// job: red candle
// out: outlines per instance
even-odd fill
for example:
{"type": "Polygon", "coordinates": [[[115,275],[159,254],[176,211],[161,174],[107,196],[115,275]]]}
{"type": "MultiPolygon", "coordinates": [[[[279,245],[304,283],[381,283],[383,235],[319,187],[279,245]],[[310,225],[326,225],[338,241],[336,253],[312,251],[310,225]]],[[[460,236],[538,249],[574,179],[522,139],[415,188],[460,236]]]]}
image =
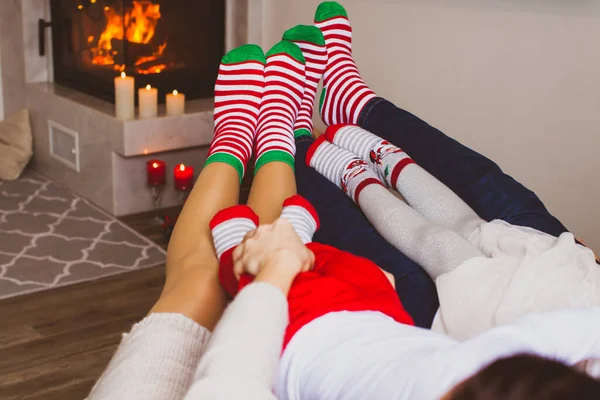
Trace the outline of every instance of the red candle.
{"type": "Polygon", "coordinates": [[[183,164],[179,164],[174,168],[175,188],[181,191],[186,191],[191,190],[192,186],[193,186],[194,168],[190,166],[187,166],[183,164]]]}
{"type": "Polygon", "coordinates": [[[147,176],[148,184],[152,186],[157,186],[165,184],[166,178],[166,163],[161,160],[149,160],[147,163],[147,176]]]}

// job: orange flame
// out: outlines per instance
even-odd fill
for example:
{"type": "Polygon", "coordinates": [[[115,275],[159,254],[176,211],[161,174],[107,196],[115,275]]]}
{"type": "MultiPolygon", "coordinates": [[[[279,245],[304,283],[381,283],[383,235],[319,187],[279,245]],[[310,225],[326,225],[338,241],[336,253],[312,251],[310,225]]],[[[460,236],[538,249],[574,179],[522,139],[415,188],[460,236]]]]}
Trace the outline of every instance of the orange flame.
{"type": "MultiPolygon", "coordinates": [[[[159,4],[155,4],[148,0],[132,1],[133,8],[121,16],[113,7],[104,7],[106,21],[106,25],[98,40],[97,46],[92,49],[92,63],[96,65],[112,65],[114,70],[121,71],[125,70],[125,65],[115,64],[115,57],[119,51],[113,48],[112,40],[126,40],[131,43],[142,44],[149,44],[154,38],[158,21],[162,17],[159,4]]],[[[134,64],[137,68],[143,64],[156,60],[162,56],[167,46],[166,42],[158,46],[151,56],[139,57],[134,64]]],[[[146,68],[138,68],[138,73],[145,74],[159,73],[168,67],[164,63],[146,68]]]]}

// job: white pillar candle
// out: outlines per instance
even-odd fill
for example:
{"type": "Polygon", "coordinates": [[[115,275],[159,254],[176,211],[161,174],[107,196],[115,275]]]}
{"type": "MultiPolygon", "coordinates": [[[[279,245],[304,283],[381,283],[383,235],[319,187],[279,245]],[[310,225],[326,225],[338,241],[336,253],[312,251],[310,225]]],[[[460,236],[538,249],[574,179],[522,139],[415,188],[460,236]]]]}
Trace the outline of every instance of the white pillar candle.
{"type": "Polygon", "coordinates": [[[179,115],[184,114],[185,110],[185,94],[180,93],[175,89],[172,94],[166,94],[166,111],[167,115],[179,115]]]}
{"type": "Polygon", "coordinates": [[[138,89],[139,114],[140,118],[152,118],[157,116],[158,100],[158,91],[156,88],[152,88],[149,84],[145,88],[138,89]]]}
{"type": "Polygon", "coordinates": [[[134,100],[135,102],[134,93],[135,81],[133,77],[127,77],[124,71],[122,72],[120,77],[116,77],[114,80],[115,86],[115,101],[116,117],[119,119],[133,119],[135,115],[134,100]]]}

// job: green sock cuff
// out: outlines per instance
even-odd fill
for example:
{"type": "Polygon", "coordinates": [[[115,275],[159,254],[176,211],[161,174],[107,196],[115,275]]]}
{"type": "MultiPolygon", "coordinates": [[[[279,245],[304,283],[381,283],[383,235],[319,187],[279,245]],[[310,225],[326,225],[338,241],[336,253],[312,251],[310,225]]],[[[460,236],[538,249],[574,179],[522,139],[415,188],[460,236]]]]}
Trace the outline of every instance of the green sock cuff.
{"type": "Polygon", "coordinates": [[[224,64],[233,64],[250,61],[256,61],[265,64],[266,62],[266,58],[262,49],[260,46],[252,44],[247,44],[236,48],[232,50],[223,57],[221,63],[224,64]]]}
{"type": "Polygon", "coordinates": [[[294,133],[294,137],[297,138],[304,136],[307,136],[312,137],[312,134],[308,129],[304,128],[300,128],[302,129],[295,130],[294,133]]]}
{"type": "Polygon", "coordinates": [[[264,153],[256,160],[255,167],[255,175],[260,168],[267,164],[271,162],[282,162],[287,164],[291,166],[292,170],[295,170],[295,160],[294,156],[287,152],[279,150],[272,150],[264,153]]]}
{"type": "Polygon", "coordinates": [[[321,46],[325,46],[325,42],[323,34],[320,29],[313,25],[298,25],[290,29],[285,32],[282,39],[285,40],[294,42],[297,41],[301,41],[310,43],[321,46]]]}
{"type": "Polygon", "coordinates": [[[315,14],[315,22],[320,22],[337,17],[343,17],[348,18],[348,14],[342,5],[336,2],[322,2],[318,7],[315,14]]]}
{"type": "Polygon", "coordinates": [[[230,154],[226,153],[219,152],[211,155],[206,159],[205,167],[210,164],[219,162],[221,163],[225,163],[233,167],[237,172],[241,183],[244,173],[244,169],[245,169],[244,165],[240,159],[230,154]]]}
{"type": "Polygon", "coordinates": [[[266,55],[267,58],[273,55],[280,54],[286,54],[290,56],[298,61],[303,64],[307,63],[306,62],[301,50],[297,45],[287,40],[283,40],[278,43],[272,47],[266,55]]]}

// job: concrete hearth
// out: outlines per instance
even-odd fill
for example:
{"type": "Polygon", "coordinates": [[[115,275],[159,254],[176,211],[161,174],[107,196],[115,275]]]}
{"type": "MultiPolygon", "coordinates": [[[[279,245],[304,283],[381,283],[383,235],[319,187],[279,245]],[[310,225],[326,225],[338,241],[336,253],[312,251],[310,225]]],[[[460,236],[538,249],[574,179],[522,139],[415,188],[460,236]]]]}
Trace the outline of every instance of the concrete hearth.
{"type": "MultiPolygon", "coordinates": [[[[213,125],[212,118],[212,100],[189,101],[186,114],[179,116],[163,116],[165,111],[161,109],[157,118],[122,121],[115,118],[114,108],[111,104],[54,84],[31,84],[26,87],[35,140],[33,168],[90,200],[117,216],[150,210],[153,205],[150,192],[146,185],[145,164],[148,159],[156,157],[165,160],[170,168],[181,162],[193,166],[199,172],[206,158],[207,146],[212,138],[213,125]]],[[[179,194],[174,190],[172,181],[168,180],[162,196],[162,206],[171,206],[180,203],[179,194]]]]}

